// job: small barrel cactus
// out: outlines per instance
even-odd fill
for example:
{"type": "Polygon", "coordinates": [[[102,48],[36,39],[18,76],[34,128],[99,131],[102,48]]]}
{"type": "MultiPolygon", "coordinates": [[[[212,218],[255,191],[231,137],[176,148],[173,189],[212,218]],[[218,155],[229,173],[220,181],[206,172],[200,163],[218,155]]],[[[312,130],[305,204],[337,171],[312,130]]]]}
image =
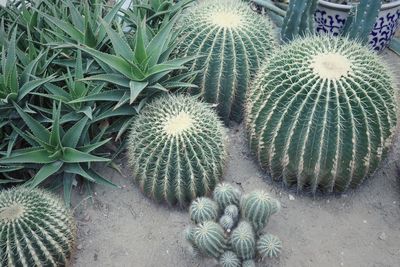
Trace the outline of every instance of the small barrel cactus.
{"type": "Polygon", "coordinates": [[[224,211],[224,215],[226,215],[230,216],[233,220],[235,222],[237,222],[239,215],[239,210],[237,206],[232,204],[233,205],[230,205],[226,206],[225,210],[224,211]]]}
{"type": "Polygon", "coordinates": [[[218,204],[214,201],[208,198],[204,197],[200,197],[200,198],[195,199],[190,206],[189,210],[189,214],[190,218],[195,224],[200,223],[206,221],[213,220],[213,221],[217,220],[219,214],[219,210],[218,204]]]}
{"type": "Polygon", "coordinates": [[[220,258],[219,263],[221,267],[241,267],[241,262],[237,255],[233,252],[231,251],[227,251],[223,253],[220,258]]]}
{"type": "Polygon", "coordinates": [[[263,169],[267,170],[275,180],[282,180],[287,185],[297,185],[298,190],[305,189],[315,192],[319,189],[330,192],[335,191],[342,191],[358,185],[370,174],[375,171],[378,165],[386,155],[396,128],[397,118],[395,92],[393,80],[386,66],[376,55],[366,48],[351,40],[322,35],[300,38],[276,51],[260,71],[249,93],[246,110],[246,125],[252,150],[263,169]]]}
{"type": "Polygon", "coordinates": [[[205,100],[210,103],[217,104],[218,113],[227,124],[230,119],[239,122],[243,119],[242,112],[246,94],[250,81],[267,55],[275,45],[271,23],[267,18],[251,11],[248,5],[239,0],[205,0],[192,7],[178,25],[181,30],[181,34],[176,53],[181,56],[201,56],[191,62],[191,70],[201,70],[194,82],[199,87],[192,90],[193,94],[202,94],[205,100]]]}
{"type": "Polygon", "coordinates": [[[282,247],[282,243],[280,239],[274,235],[269,234],[265,234],[260,236],[258,241],[257,242],[257,251],[261,256],[263,258],[268,257],[272,258],[273,257],[278,257],[281,251],[282,247]]]}
{"type": "Polygon", "coordinates": [[[280,206],[279,202],[271,197],[264,191],[254,191],[242,197],[240,208],[241,216],[249,221],[253,226],[255,231],[258,232],[264,228],[268,222],[270,216],[278,211],[280,206]]]}
{"type": "Polygon", "coordinates": [[[220,217],[219,223],[226,231],[230,232],[234,225],[234,221],[232,217],[228,215],[224,215],[220,217]]]}
{"type": "Polygon", "coordinates": [[[66,208],[60,200],[51,194],[38,189],[29,190],[24,188],[14,188],[0,192],[0,266],[65,266],[69,264],[72,252],[75,246],[76,236],[76,227],[72,214],[66,208]]]}
{"type": "Polygon", "coordinates": [[[252,260],[246,260],[242,262],[242,267],[256,267],[255,261],[251,259],[252,260]]]}
{"type": "Polygon", "coordinates": [[[215,188],[213,194],[213,198],[219,205],[222,210],[223,210],[228,206],[232,204],[235,205],[239,205],[241,193],[240,190],[229,183],[219,183],[215,188]]]}
{"type": "Polygon", "coordinates": [[[256,247],[255,234],[251,224],[245,221],[241,221],[238,225],[232,232],[230,239],[230,243],[234,252],[242,259],[245,260],[253,259],[255,256],[256,247]]]}
{"type": "Polygon", "coordinates": [[[210,193],[221,178],[226,154],[224,141],[225,136],[223,127],[214,111],[205,103],[198,102],[195,98],[181,95],[176,96],[166,95],[155,100],[144,108],[132,125],[128,145],[128,156],[135,180],[145,194],[159,202],[164,201],[170,204],[176,204],[185,205],[197,197],[210,193]]]}
{"type": "Polygon", "coordinates": [[[205,255],[217,258],[226,250],[227,245],[227,241],[224,232],[223,228],[217,223],[213,221],[208,221],[201,223],[193,229],[193,238],[195,246],[205,255]]]}

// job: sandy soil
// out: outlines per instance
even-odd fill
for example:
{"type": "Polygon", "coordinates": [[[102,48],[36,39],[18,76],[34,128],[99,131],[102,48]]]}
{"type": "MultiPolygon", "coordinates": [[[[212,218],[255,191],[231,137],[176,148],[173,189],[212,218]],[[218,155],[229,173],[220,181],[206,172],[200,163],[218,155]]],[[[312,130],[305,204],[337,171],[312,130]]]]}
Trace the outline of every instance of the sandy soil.
{"type": "MultiPolygon", "coordinates": [[[[341,195],[318,196],[314,197],[306,194],[298,194],[272,182],[258,167],[253,161],[246,144],[242,127],[237,125],[228,131],[229,155],[227,168],[224,180],[238,184],[246,191],[257,189],[264,189],[280,200],[283,208],[280,213],[272,217],[266,231],[277,235],[282,239],[284,246],[283,253],[279,259],[260,262],[258,266],[289,266],[304,267],[308,266],[393,267],[400,266],[400,162],[396,163],[399,157],[400,135],[396,139],[393,149],[386,161],[382,163],[380,169],[359,188],[341,195]]],[[[212,259],[199,259],[192,256],[182,235],[182,231],[189,222],[186,211],[179,210],[158,205],[143,196],[139,190],[133,185],[129,176],[129,170],[122,164],[123,176],[112,170],[105,168],[103,172],[124,188],[116,189],[96,187],[96,196],[93,203],[82,196],[75,197],[75,205],[79,204],[75,211],[79,229],[79,243],[75,263],[77,267],[89,266],[178,267],[206,267],[217,266],[212,259]]],[[[400,60],[387,52],[385,56],[397,73],[400,68],[400,60]]]]}

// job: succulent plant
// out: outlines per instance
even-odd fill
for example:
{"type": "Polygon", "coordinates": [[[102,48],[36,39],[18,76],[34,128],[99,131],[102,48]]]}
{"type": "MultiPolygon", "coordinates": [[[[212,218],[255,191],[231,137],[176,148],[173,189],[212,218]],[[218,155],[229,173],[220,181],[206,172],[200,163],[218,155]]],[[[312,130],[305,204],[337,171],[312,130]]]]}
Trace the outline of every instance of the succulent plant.
{"type": "Polygon", "coordinates": [[[137,116],[130,133],[128,145],[128,155],[134,178],[144,193],[148,196],[158,201],[165,201],[171,204],[178,203],[182,205],[186,204],[197,197],[205,195],[212,191],[221,178],[225,161],[226,154],[224,140],[224,130],[215,113],[204,103],[198,102],[195,98],[181,95],[176,96],[167,95],[153,101],[137,116]]]}
{"type": "Polygon", "coordinates": [[[254,228],[255,231],[258,232],[264,228],[268,222],[270,216],[275,213],[279,210],[280,206],[279,202],[271,197],[269,194],[264,191],[255,191],[243,196],[241,202],[240,206],[241,216],[250,222],[254,228]]]}
{"type": "Polygon", "coordinates": [[[201,94],[207,102],[217,104],[218,113],[227,124],[230,119],[238,122],[242,121],[243,105],[250,81],[267,55],[275,44],[271,23],[266,18],[251,11],[246,4],[238,0],[205,0],[192,7],[178,25],[181,30],[181,34],[177,49],[176,54],[182,57],[191,56],[201,56],[190,62],[189,69],[200,72],[193,83],[199,86],[189,90],[194,94],[201,94]]]}
{"type": "Polygon", "coordinates": [[[224,232],[223,228],[217,223],[213,221],[205,221],[196,226],[193,230],[193,238],[195,246],[200,250],[202,254],[213,257],[218,258],[222,254],[223,254],[227,247],[227,241],[224,232]]]}
{"type": "Polygon", "coordinates": [[[251,260],[246,260],[242,262],[242,267],[256,267],[255,262],[252,258],[251,260]]]}
{"type": "Polygon", "coordinates": [[[214,201],[208,198],[204,197],[200,197],[196,199],[195,199],[190,206],[189,211],[189,215],[192,221],[197,224],[206,221],[211,220],[215,221],[218,217],[219,213],[218,208],[219,210],[218,204],[214,201]]]}
{"type": "Polygon", "coordinates": [[[246,221],[241,221],[238,225],[232,232],[230,238],[230,242],[232,249],[241,259],[246,260],[252,259],[255,257],[256,243],[255,238],[255,234],[251,224],[246,221]]]}
{"type": "Polygon", "coordinates": [[[231,251],[227,251],[223,253],[220,258],[219,263],[221,266],[222,267],[241,267],[241,262],[237,255],[233,252],[231,251]]]}
{"type": "Polygon", "coordinates": [[[60,200],[49,193],[38,189],[29,190],[24,188],[12,188],[14,189],[4,190],[0,194],[0,266],[63,266],[68,265],[71,255],[75,245],[76,235],[76,228],[74,220],[71,213],[65,207],[60,200]]]}
{"type": "Polygon", "coordinates": [[[232,184],[228,183],[221,183],[216,186],[214,190],[213,195],[214,200],[218,203],[221,209],[224,210],[227,206],[232,204],[235,205],[239,205],[241,193],[240,190],[233,186],[232,184]]]}
{"type": "Polygon", "coordinates": [[[234,225],[234,221],[232,217],[228,215],[224,215],[219,219],[219,223],[226,231],[230,232],[234,225]]]}
{"type": "Polygon", "coordinates": [[[246,120],[251,150],[256,156],[262,168],[268,171],[275,180],[282,180],[287,185],[297,184],[297,189],[309,188],[314,194],[318,188],[326,191],[342,191],[358,185],[370,174],[374,171],[385,156],[396,128],[397,120],[396,103],[392,78],[385,64],[371,51],[355,42],[345,38],[337,38],[329,36],[310,36],[295,40],[275,53],[259,73],[248,96],[246,120]]]}
{"type": "Polygon", "coordinates": [[[265,234],[260,236],[257,242],[257,251],[261,256],[262,258],[269,257],[271,257],[270,258],[279,256],[280,253],[282,248],[282,243],[280,239],[277,236],[269,234],[265,234]]]}
{"type": "Polygon", "coordinates": [[[232,204],[227,206],[226,207],[224,211],[224,215],[226,215],[230,216],[233,220],[235,222],[237,222],[239,215],[239,210],[237,206],[232,204]]]}

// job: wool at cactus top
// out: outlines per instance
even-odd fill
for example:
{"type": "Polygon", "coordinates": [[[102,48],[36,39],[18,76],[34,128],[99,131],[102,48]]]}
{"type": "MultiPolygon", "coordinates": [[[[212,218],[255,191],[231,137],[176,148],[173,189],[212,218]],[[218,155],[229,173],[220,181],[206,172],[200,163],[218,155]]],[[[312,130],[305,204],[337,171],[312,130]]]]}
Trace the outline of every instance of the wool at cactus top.
{"type": "Polygon", "coordinates": [[[0,194],[0,266],[64,266],[68,264],[75,244],[75,224],[72,215],[64,206],[62,202],[50,194],[38,189],[31,190],[19,188],[2,191],[0,194]]]}
{"type": "Polygon", "coordinates": [[[158,201],[165,201],[171,204],[177,203],[184,205],[197,197],[202,196],[212,191],[221,178],[225,161],[225,135],[223,127],[214,111],[205,103],[200,102],[192,97],[179,95],[179,96],[168,95],[155,100],[144,108],[133,123],[128,144],[128,154],[134,177],[137,183],[146,195],[158,201]]]}
{"type": "Polygon", "coordinates": [[[313,193],[319,188],[325,191],[342,191],[360,184],[364,178],[373,172],[384,157],[391,143],[397,122],[393,80],[386,67],[375,54],[353,41],[327,36],[300,38],[278,50],[260,71],[248,96],[246,115],[246,124],[250,141],[250,146],[262,167],[268,171],[274,179],[282,179],[286,185],[297,184],[298,189],[309,188],[313,193]]]}
{"type": "Polygon", "coordinates": [[[194,70],[201,70],[194,83],[200,87],[190,91],[194,94],[201,94],[207,102],[217,104],[218,113],[227,124],[230,119],[240,122],[242,118],[243,104],[249,83],[254,74],[265,60],[265,56],[270,52],[275,43],[272,33],[271,24],[267,18],[257,14],[250,9],[248,5],[239,0],[205,0],[192,7],[178,25],[182,29],[181,38],[178,44],[177,53],[181,56],[201,56],[192,62],[190,67],[194,70]]]}

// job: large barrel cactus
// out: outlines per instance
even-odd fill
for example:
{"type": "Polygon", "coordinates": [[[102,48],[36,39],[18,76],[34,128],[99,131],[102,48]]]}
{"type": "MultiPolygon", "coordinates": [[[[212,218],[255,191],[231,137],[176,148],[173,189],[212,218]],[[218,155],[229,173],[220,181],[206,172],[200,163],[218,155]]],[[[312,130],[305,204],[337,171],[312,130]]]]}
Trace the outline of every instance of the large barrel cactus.
{"type": "Polygon", "coordinates": [[[353,41],[327,36],[301,38],[282,48],[273,55],[259,73],[248,96],[246,116],[246,123],[249,135],[251,150],[256,156],[261,166],[268,171],[274,179],[281,180],[288,185],[297,184],[298,190],[306,188],[315,193],[318,188],[324,191],[342,191],[360,184],[366,176],[373,172],[384,157],[391,143],[397,121],[393,80],[386,67],[375,54],[353,41]]]}
{"type": "Polygon", "coordinates": [[[192,90],[192,94],[202,94],[206,101],[217,105],[218,114],[228,123],[230,119],[238,122],[242,121],[243,105],[250,80],[274,45],[273,33],[270,21],[264,17],[253,12],[248,5],[239,0],[202,0],[190,10],[178,25],[181,30],[181,39],[178,44],[177,53],[181,56],[201,56],[191,62],[191,70],[200,71],[194,83],[200,87],[192,90]]]}
{"type": "Polygon", "coordinates": [[[226,154],[224,141],[225,135],[223,127],[214,111],[207,104],[197,101],[194,97],[168,95],[155,100],[143,109],[141,113],[133,123],[128,142],[128,153],[129,161],[133,171],[133,175],[137,183],[146,195],[158,201],[165,201],[171,204],[177,203],[184,205],[197,197],[210,193],[221,178],[226,154]]]}
{"type": "Polygon", "coordinates": [[[65,266],[69,264],[70,258],[75,245],[76,235],[76,228],[74,220],[71,213],[66,209],[62,202],[52,195],[41,190],[37,189],[31,190],[20,188],[5,190],[0,193],[0,266],[65,266]]]}

